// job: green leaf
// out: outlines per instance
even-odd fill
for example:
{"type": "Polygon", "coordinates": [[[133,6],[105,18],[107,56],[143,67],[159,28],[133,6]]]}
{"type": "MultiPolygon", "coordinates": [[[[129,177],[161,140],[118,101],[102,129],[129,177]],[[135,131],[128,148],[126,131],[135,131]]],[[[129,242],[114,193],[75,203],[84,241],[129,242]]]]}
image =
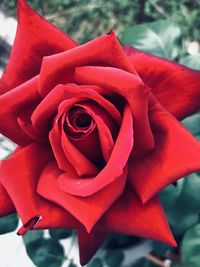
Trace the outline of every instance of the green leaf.
{"type": "Polygon", "coordinates": [[[69,267],[77,267],[77,265],[72,261],[71,261],[68,266],[69,267]]]}
{"type": "Polygon", "coordinates": [[[10,215],[0,218],[0,234],[5,234],[13,231],[17,228],[18,224],[18,216],[15,214],[11,214],[13,215],[10,215]]]}
{"type": "Polygon", "coordinates": [[[23,237],[26,248],[27,253],[30,258],[37,267],[42,267],[46,266],[51,267],[61,267],[62,264],[65,258],[64,251],[64,250],[61,244],[57,241],[53,239],[48,238],[44,238],[44,232],[42,231],[30,231],[23,237]]]}
{"type": "Polygon", "coordinates": [[[180,63],[187,66],[188,67],[192,68],[193,69],[200,70],[200,53],[197,53],[192,55],[188,55],[184,57],[183,56],[180,60],[180,63]]]}
{"type": "Polygon", "coordinates": [[[57,230],[49,230],[49,233],[51,237],[57,240],[66,238],[70,237],[73,233],[73,230],[59,229],[55,229],[57,230]]]}
{"type": "Polygon", "coordinates": [[[116,267],[120,266],[122,262],[124,259],[124,253],[120,250],[108,250],[106,253],[105,257],[105,261],[108,266],[111,267],[116,267]]]}
{"type": "Polygon", "coordinates": [[[134,264],[130,266],[132,267],[157,267],[159,266],[153,263],[147,259],[143,257],[137,260],[137,261],[133,263],[134,264]]]}
{"type": "Polygon", "coordinates": [[[183,264],[184,264],[188,267],[199,267],[200,265],[200,224],[197,224],[186,232],[183,239],[182,244],[182,254],[183,264]]]}
{"type": "Polygon", "coordinates": [[[174,249],[170,246],[164,243],[159,242],[155,241],[153,241],[153,254],[159,257],[162,257],[166,252],[167,251],[172,250],[174,249]]]}
{"type": "Polygon", "coordinates": [[[197,223],[199,217],[200,207],[199,202],[200,204],[200,178],[197,174],[193,174],[178,181],[177,188],[171,185],[162,191],[160,194],[161,199],[174,234],[177,235],[181,235],[189,228],[197,223]]]}
{"type": "Polygon", "coordinates": [[[111,234],[107,240],[106,241],[104,245],[104,247],[110,249],[123,248],[123,249],[127,247],[132,246],[136,244],[141,240],[140,238],[126,235],[118,234],[111,234]]]}
{"type": "Polygon", "coordinates": [[[183,120],[182,121],[182,122],[187,129],[195,136],[196,136],[200,135],[200,113],[198,113],[193,115],[192,115],[188,117],[183,120]]]}
{"type": "Polygon", "coordinates": [[[103,260],[102,262],[101,258],[95,258],[86,266],[89,267],[103,267],[103,260]]]}
{"type": "Polygon", "coordinates": [[[29,231],[23,236],[23,240],[25,245],[28,245],[38,240],[40,240],[44,238],[44,231],[42,230],[37,230],[35,231],[29,231]]]}
{"type": "Polygon", "coordinates": [[[181,36],[181,32],[179,27],[171,22],[165,20],[156,21],[151,23],[145,23],[137,25],[127,28],[123,34],[122,39],[122,43],[131,45],[137,48],[142,50],[164,58],[170,59],[174,59],[178,56],[179,46],[181,36]]]}

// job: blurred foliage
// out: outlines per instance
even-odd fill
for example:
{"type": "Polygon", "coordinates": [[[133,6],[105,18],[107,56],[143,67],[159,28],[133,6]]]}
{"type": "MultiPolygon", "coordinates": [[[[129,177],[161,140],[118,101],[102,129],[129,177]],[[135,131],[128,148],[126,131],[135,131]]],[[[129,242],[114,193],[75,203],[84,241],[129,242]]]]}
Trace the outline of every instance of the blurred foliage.
{"type": "Polygon", "coordinates": [[[173,24],[169,21],[165,20],[154,21],[156,22],[147,23],[143,23],[139,25],[128,27],[124,32],[122,36],[122,44],[128,44],[136,47],[144,51],[149,52],[158,56],[172,60],[177,58],[179,52],[181,36],[181,30],[177,25],[173,24]]]}
{"type": "Polygon", "coordinates": [[[18,218],[17,214],[13,214],[11,215],[10,215],[0,218],[0,234],[3,234],[8,233],[13,231],[17,228],[18,224],[18,218]]]}
{"type": "MultiPolygon", "coordinates": [[[[157,0],[114,0],[112,1],[96,0],[28,0],[29,3],[38,11],[51,21],[61,28],[77,41],[82,43],[91,39],[105,32],[108,32],[112,27],[116,30],[120,37],[125,28],[139,23],[150,22],[157,20],[169,20],[180,26],[184,39],[200,41],[200,36],[199,32],[200,26],[200,0],[171,0],[167,1],[157,0]]],[[[9,14],[14,16],[15,12],[16,0],[0,0],[0,8],[9,14]]]]}
{"type": "Polygon", "coordinates": [[[28,255],[36,266],[38,267],[42,267],[46,266],[51,267],[60,267],[66,258],[65,259],[64,249],[62,245],[56,240],[51,238],[46,238],[44,235],[44,231],[29,231],[23,238],[26,249],[28,255]]]}

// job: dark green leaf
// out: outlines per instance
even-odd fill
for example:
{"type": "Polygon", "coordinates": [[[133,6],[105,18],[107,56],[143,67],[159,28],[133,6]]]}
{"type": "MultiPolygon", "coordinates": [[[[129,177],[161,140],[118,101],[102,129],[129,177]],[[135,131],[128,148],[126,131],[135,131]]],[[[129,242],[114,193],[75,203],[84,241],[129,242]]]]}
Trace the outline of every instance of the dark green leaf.
{"type": "Polygon", "coordinates": [[[165,189],[160,193],[161,200],[163,204],[166,211],[169,222],[172,228],[175,235],[179,235],[183,234],[186,230],[198,222],[198,218],[200,210],[200,193],[199,195],[200,189],[200,178],[197,174],[193,174],[188,176],[183,179],[179,180],[176,187],[171,185],[165,189]]]}
{"type": "Polygon", "coordinates": [[[188,67],[192,68],[193,69],[200,70],[200,53],[195,53],[197,54],[189,55],[188,55],[180,59],[180,63],[187,66],[188,67]]]}
{"type": "Polygon", "coordinates": [[[192,115],[183,120],[182,122],[187,129],[195,136],[196,136],[200,135],[200,113],[198,113],[193,115],[192,115]]]}
{"type": "Polygon", "coordinates": [[[29,231],[23,236],[23,240],[25,245],[28,245],[34,242],[35,241],[40,240],[44,238],[44,231],[42,230],[38,230],[34,231],[29,231]]]}
{"type": "Polygon", "coordinates": [[[173,59],[178,56],[178,52],[181,35],[181,32],[179,27],[173,24],[169,21],[163,20],[150,23],[145,23],[133,26],[126,29],[122,37],[122,43],[131,45],[137,48],[142,50],[164,58],[173,59]]]}
{"type": "Polygon", "coordinates": [[[124,258],[124,253],[120,250],[108,250],[106,253],[105,257],[105,261],[108,266],[111,267],[116,267],[120,266],[124,258]]]}
{"type": "Polygon", "coordinates": [[[163,256],[166,252],[167,251],[174,249],[170,246],[166,244],[159,242],[154,241],[153,244],[153,251],[154,255],[158,256],[159,257],[163,256]]]}
{"type": "Polygon", "coordinates": [[[18,218],[16,214],[14,214],[0,218],[0,234],[5,234],[13,231],[17,228],[18,224],[18,218]]]}
{"type": "Polygon", "coordinates": [[[105,243],[104,247],[107,248],[113,249],[120,248],[124,248],[135,245],[136,244],[141,241],[141,239],[136,237],[126,235],[118,234],[111,234],[105,243]]]}
{"type": "Polygon", "coordinates": [[[59,229],[55,229],[57,230],[49,230],[50,236],[55,239],[59,240],[60,239],[68,238],[69,237],[73,234],[73,230],[59,229]]]}
{"type": "Polygon", "coordinates": [[[102,262],[101,258],[95,258],[92,260],[91,261],[87,266],[88,267],[103,267],[103,260],[102,262]]]}
{"type": "Polygon", "coordinates": [[[199,267],[200,265],[200,224],[197,224],[186,232],[183,239],[182,244],[182,255],[183,263],[188,267],[199,267]]]}
{"type": "Polygon", "coordinates": [[[61,244],[57,241],[49,238],[49,239],[44,238],[43,231],[29,231],[24,237],[24,242],[26,247],[27,253],[30,258],[37,267],[47,267],[45,266],[52,267],[61,267],[62,264],[65,258],[64,254],[64,250],[61,244]]]}
{"type": "Polygon", "coordinates": [[[74,261],[71,261],[68,266],[69,267],[76,267],[78,266],[74,263],[72,262],[74,261]]]}
{"type": "Polygon", "coordinates": [[[130,266],[133,267],[157,267],[159,266],[151,262],[147,259],[143,257],[142,258],[138,260],[132,265],[130,266]]]}

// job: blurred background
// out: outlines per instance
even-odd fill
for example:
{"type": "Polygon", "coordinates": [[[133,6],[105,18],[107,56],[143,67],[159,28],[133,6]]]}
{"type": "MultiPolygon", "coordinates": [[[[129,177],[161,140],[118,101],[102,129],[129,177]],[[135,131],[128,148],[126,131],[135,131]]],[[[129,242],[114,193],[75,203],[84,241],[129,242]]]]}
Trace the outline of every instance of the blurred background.
{"type": "MultiPolygon", "coordinates": [[[[76,41],[81,44],[90,40],[112,29],[115,30],[122,45],[128,44],[161,57],[181,63],[194,69],[200,70],[200,0],[170,0],[166,1],[156,0],[115,0],[111,1],[95,0],[35,0],[26,2],[69,35],[76,41]]],[[[171,185],[162,191],[160,196],[168,216],[169,222],[178,244],[178,248],[172,248],[160,243],[128,236],[112,235],[88,266],[93,267],[193,267],[200,267],[200,178],[198,173],[179,180],[176,185],[171,185]]],[[[73,231],[60,230],[56,231],[46,231],[30,232],[23,238],[16,236],[16,229],[21,225],[16,214],[0,219],[0,267],[34,267],[74,267],[78,266],[76,237],[73,231]]],[[[16,17],[16,0],[0,0],[0,76],[3,71],[8,59],[13,42],[17,24],[16,17]]],[[[200,114],[198,113],[182,121],[198,140],[200,136],[200,114]]],[[[0,134],[0,158],[2,159],[8,156],[16,146],[0,134]]]]}

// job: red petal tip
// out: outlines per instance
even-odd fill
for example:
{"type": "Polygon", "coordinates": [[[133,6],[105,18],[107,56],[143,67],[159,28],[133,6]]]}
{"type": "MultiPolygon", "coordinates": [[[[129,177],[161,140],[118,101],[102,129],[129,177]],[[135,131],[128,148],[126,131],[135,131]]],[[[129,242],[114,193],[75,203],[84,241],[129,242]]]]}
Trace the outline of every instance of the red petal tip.
{"type": "Polygon", "coordinates": [[[17,235],[21,236],[25,234],[26,234],[27,231],[32,230],[35,228],[42,219],[42,216],[40,215],[38,216],[36,216],[32,218],[26,223],[18,230],[17,235]]]}

